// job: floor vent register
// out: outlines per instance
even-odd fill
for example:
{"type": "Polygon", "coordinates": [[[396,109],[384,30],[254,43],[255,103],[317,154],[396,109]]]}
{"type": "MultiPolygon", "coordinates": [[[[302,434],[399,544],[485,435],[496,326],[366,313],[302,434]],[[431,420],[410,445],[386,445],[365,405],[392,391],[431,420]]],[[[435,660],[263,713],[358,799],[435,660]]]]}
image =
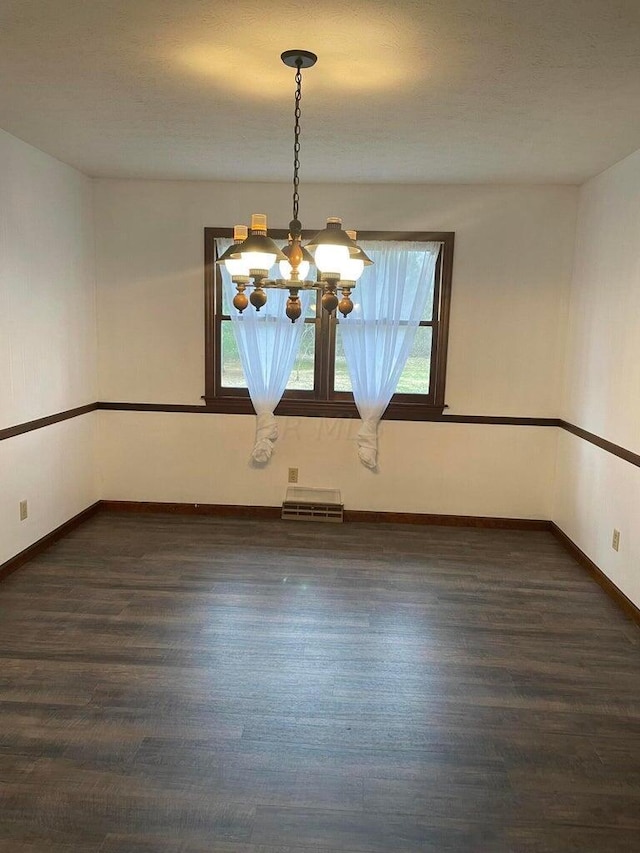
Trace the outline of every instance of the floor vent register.
{"type": "Polygon", "coordinates": [[[330,522],[343,522],[343,506],[340,491],[336,489],[308,488],[304,487],[288,487],[285,499],[282,505],[282,519],[330,522]]]}

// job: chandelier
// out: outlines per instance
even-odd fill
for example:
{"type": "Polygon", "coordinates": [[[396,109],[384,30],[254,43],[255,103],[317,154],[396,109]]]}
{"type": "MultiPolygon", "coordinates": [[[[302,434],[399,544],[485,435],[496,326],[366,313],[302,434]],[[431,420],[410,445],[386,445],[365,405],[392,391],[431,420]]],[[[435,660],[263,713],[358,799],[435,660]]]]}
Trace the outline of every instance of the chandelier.
{"type": "Polygon", "coordinates": [[[250,227],[239,225],[234,226],[234,242],[217,260],[217,264],[224,264],[236,288],[233,305],[241,313],[251,304],[258,312],[266,303],[268,289],[288,290],[289,295],[286,304],[286,316],[294,323],[301,315],[300,291],[320,290],[323,309],[330,313],[338,310],[345,318],[353,309],[351,292],[364,271],[364,266],[373,263],[356,242],[356,232],[342,230],[342,220],[338,217],[328,217],[325,228],[314,235],[306,245],[302,247],[302,225],[299,219],[300,124],[301,112],[302,70],[314,66],[318,58],[314,53],[303,50],[288,50],[280,55],[284,64],[295,69],[293,188],[292,218],[289,227],[288,245],[281,250],[267,234],[267,218],[265,214],[252,214],[250,227]],[[270,271],[278,261],[279,278],[269,278],[270,271]],[[314,278],[307,278],[314,268],[318,271],[314,278]]]}

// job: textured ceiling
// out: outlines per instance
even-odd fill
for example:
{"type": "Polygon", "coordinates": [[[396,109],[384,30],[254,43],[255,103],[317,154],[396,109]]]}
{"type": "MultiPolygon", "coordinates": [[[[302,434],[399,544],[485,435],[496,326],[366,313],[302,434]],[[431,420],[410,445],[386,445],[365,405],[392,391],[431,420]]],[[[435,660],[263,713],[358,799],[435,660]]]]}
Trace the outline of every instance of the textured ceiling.
{"type": "Polygon", "coordinates": [[[290,180],[293,73],[279,62],[280,51],[298,46],[319,53],[319,62],[304,77],[302,181],[393,182],[581,182],[640,147],[640,0],[405,0],[304,3],[233,0],[2,0],[0,7],[0,127],[93,176],[236,180],[290,180]]]}

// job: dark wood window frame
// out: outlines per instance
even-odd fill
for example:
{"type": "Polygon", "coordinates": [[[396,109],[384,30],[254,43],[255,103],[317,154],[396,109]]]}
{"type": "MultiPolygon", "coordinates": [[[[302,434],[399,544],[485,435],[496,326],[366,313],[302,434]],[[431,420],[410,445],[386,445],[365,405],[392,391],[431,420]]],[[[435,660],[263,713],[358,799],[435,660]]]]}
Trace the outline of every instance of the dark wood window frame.
{"type": "MultiPolygon", "coordinates": [[[[435,283],[432,321],[424,321],[420,324],[433,327],[430,390],[429,395],[409,394],[395,394],[382,418],[396,420],[431,420],[445,409],[445,387],[453,260],[454,232],[373,232],[359,231],[358,240],[439,242],[441,246],[435,272],[435,283]]],[[[222,313],[222,281],[220,271],[216,264],[216,237],[233,237],[233,229],[206,227],[204,231],[205,294],[205,400],[207,409],[213,412],[243,414],[255,413],[247,389],[221,387],[221,322],[226,319],[222,313]]],[[[317,318],[306,320],[316,324],[315,391],[287,390],[275,411],[276,415],[314,417],[359,418],[351,393],[333,391],[335,355],[336,319],[322,310],[317,318]]],[[[288,232],[271,228],[270,235],[275,239],[286,239],[288,232]]],[[[304,237],[312,236],[309,231],[304,237]]]]}

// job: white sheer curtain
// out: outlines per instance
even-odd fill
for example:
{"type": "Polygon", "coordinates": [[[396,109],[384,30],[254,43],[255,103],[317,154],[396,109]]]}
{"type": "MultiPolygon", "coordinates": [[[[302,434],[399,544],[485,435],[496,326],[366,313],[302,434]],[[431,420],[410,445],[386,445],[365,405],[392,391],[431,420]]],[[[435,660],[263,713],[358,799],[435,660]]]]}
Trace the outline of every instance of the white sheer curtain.
{"type": "Polygon", "coordinates": [[[367,268],[353,293],[354,310],[346,319],[339,315],[340,331],[355,401],[362,420],[357,439],[359,458],[366,467],[376,469],[378,445],[377,441],[378,423],[394,393],[412,347],[419,322],[423,317],[428,298],[432,294],[434,272],[440,243],[387,242],[383,244],[365,241],[360,245],[375,263],[367,268]]]}
{"type": "MultiPolygon", "coordinates": [[[[255,463],[264,464],[271,458],[274,443],[279,435],[274,411],[283,394],[297,356],[304,328],[303,318],[308,311],[310,292],[300,292],[302,315],[294,324],[286,317],[285,310],[288,290],[267,290],[267,304],[257,312],[250,304],[241,315],[231,304],[237,290],[226,270],[222,265],[222,281],[241,362],[251,400],[256,413],[256,433],[251,458],[255,463]]],[[[230,245],[231,240],[218,238],[215,242],[218,256],[230,245]]]]}

